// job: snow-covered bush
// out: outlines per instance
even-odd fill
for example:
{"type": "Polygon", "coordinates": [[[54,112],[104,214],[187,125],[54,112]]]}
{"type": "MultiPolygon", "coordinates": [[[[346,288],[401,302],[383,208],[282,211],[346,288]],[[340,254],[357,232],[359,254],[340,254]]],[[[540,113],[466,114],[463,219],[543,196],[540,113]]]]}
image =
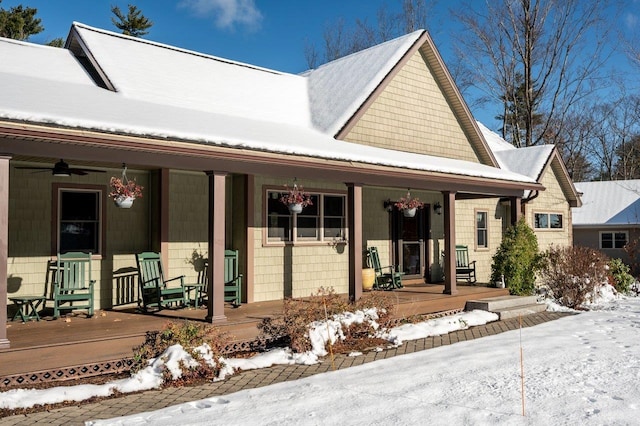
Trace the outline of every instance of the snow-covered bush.
{"type": "Polygon", "coordinates": [[[548,291],[549,295],[561,305],[574,309],[580,308],[587,302],[597,287],[607,283],[608,268],[607,264],[608,260],[607,256],[596,250],[589,248],[576,246],[568,247],[552,247],[545,254],[546,261],[541,271],[541,278],[548,291]]]}
{"type": "Polygon", "coordinates": [[[312,350],[314,344],[310,337],[309,331],[311,327],[320,323],[329,323],[326,327],[341,327],[340,338],[343,343],[365,338],[375,333],[374,327],[388,327],[390,323],[393,306],[393,301],[387,293],[377,292],[366,293],[356,303],[351,303],[345,298],[335,293],[333,289],[320,288],[318,292],[305,299],[285,299],[281,316],[266,318],[259,324],[260,337],[267,339],[282,339],[282,343],[289,346],[295,353],[302,353],[312,350]],[[375,326],[369,321],[352,321],[344,315],[350,313],[364,313],[375,307],[377,317],[375,326]]]}
{"type": "MultiPolygon", "coordinates": [[[[162,356],[169,347],[179,345],[190,354],[194,361],[188,365],[184,365],[183,372],[180,377],[181,381],[186,382],[196,379],[213,379],[217,376],[222,366],[220,360],[225,348],[231,340],[231,336],[212,325],[189,321],[177,323],[169,320],[161,331],[147,331],[144,343],[134,348],[134,359],[137,363],[131,371],[136,372],[145,368],[150,361],[162,356]]],[[[166,373],[165,382],[176,380],[176,378],[166,373]]]]}

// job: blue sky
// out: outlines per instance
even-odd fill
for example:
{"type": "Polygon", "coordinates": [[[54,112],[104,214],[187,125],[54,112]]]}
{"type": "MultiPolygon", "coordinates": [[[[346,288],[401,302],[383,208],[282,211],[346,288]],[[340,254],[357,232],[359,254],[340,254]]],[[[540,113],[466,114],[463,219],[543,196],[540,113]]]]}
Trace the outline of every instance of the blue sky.
{"type": "MultiPolygon", "coordinates": [[[[386,5],[389,12],[399,12],[400,0],[176,0],[2,0],[0,7],[7,9],[20,4],[38,9],[38,15],[46,31],[29,39],[34,43],[44,43],[58,37],[66,38],[72,21],[77,21],[92,26],[118,32],[111,21],[110,5],[117,5],[125,12],[129,3],[136,5],[154,24],[145,38],[151,40],[234,60],[286,72],[298,73],[307,69],[304,49],[307,42],[321,47],[324,28],[342,18],[348,26],[357,19],[366,20],[372,24],[376,22],[376,14],[382,5],[386,5]]],[[[462,0],[440,0],[435,3],[428,29],[447,64],[452,63],[449,39],[451,32],[456,30],[449,13],[450,8],[461,7],[462,0]]],[[[637,25],[640,14],[640,0],[627,0],[622,2],[624,10],[619,27],[637,25]]],[[[495,113],[490,110],[472,110],[476,118],[491,126],[495,113]]],[[[625,67],[619,55],[614,66],[625,67]]]]}

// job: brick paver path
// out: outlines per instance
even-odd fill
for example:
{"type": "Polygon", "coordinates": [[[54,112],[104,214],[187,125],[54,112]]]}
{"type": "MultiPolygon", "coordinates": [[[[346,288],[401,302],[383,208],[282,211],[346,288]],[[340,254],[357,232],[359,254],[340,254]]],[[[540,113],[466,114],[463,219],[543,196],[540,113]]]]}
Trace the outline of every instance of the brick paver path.
{"type": "MultiPolygon", "coordinates": [[[[32,425],[36,424],[61,425],[84,425],[85,421],[123,416],[155,410],[178,404],[232,393],[246,389],[256,388],[286,381],[294,380],[333,370],[332,364],[328,359],[323,362],[313,365],[279,365],[268,368],[245,371],[229,378],[225,381],[190,387],[169,388],[144,392],[106,399],[96,403],[89,403],[43,412],[0,418],[0,425],[32,425]]],[[[344,355],[336,355],[334,362],[336,369],[343,369],[383,359],[492,335],[519,328],[519,318],[515,318],[478,326],[444,335],[404,342],[401,346],[384,350],[379,352],[371,351],[361,356],[351,357],[344,355]]],[[[522,327],[530,327],[568,315],[564,313],[542,312],[522,317],[522,327]]]]}

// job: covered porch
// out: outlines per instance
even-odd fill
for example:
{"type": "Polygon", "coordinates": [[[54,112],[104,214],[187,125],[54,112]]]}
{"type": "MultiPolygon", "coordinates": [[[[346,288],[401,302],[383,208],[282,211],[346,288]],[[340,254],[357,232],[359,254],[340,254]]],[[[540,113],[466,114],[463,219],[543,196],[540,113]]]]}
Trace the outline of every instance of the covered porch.
{"type": "MultiPolygon", "coordinates": [[[[0,349],[0,388],[22,383],[34,383],[51,380],[62,380],[119,371],[127,368],[126,359],[131,357],[133,347],[142,343],[146,332],[160,329],[169,320],[183,320],[206,321],[207,309],[191,309],[163,310],[159,314],[143,315],[129,309],[116,309],[98,312],[93,318],[87,318],[82,314],[70,317],[69,321],[44,318],[39,322],[9,322],[6,327],[8,338],[12,343],[11,348],[0,349]]],[[[457,294],[453,296],[444,293],[444,285],[414,283],[389,293],[395,300],[395,317],[402,318],[423,314],[437,314],[464,309],[466,301],[499,296],[508,294],[508,290],[483,286],[459,285],[457,294]]],[[[234,344],[240,349],[258,336],[257,324],[264,318],[279,315],[282,311],[282,301],[252,303],[239,309],[228,309],[226,313],[228,320],[218,327],[234,336],[234,344]]]]}
{"type": "MultiPolygon", "coordinates": [[[[9,172],[13,161],[47,162],[60,157],[86,167],[114,169],[126,159],[131,168],[153,171],[152,201],[148,206],[148,222],[139,224],[149,228],[148,241],[144,248],[160,252],[166,257],[174,241],[170,231],[172,220],[171,189],[177,186],[171,179],[171,170],[180,170],[206,177],[205,192],[206,224],[199,230],[206,242],[208,269],[209,292],[205,320],[217,324],[228,323],[231,310],[225,308],[223,268],[229,223],[228,208],[230,186],[242,196],[232,202],[242,206],[233,227],[240,230],[237,238],[243,260],[244,286],[243,309],[257,301],[254,296],[256,278],[256,233],[265,227],[261,214],[264,192],[255,180],[257,176],[267,176],[286,182],[293,178],[327,182],[345,189],[345,225],[348,249],[345,260],[347,285],[342,284],[352,300],[362,295],[363,252],[367,244],[363,237],[363,215],[372,213],[364,210],[363,189],[371,187],[408,188],[440,194],[443,203],[444,247],[444,286],[436,287],[441,294],[454,297],[459,292],[455,280],[455,199],[479,197],[502,197],[511,200],[512,221],[517,219],[522,189],[541,189],[540,184],[521,181],[519,176],[491,167],[455,160],[439,159],[449,172],[432,170],[433,157],[414,154],[402,156],[403,167],[375,164],[389,151],[370,147],[359,147],[361,162],[234,148],[210,144],[187,143],[162,139],[47,127],[36,125],[4,123],[0,128],[0,139],[3,152],[12,153],[0,157],[0,275],[0,322],[7,321],[8,271],[9,259],[16,260],[9,250],[9,207],[11,201],[9,172]],[[240,176],[229,186],[228,176],[240,176]]],[[[105,249],[100,261],[107,261],[103,274],[115,274],[114,254],[105,249]]],[[[0,348],[10,348],[11,340],[3,328],[0,332],[0,348]]],[[[51,249],[39,255],[54,256],[57,251],[55,236],[51,230],[51,249]]],[[[338,150],[354,149],[354,144],[332,140],[338,150]]],[[[327,138],[318,137],[308,143],[327,144],[327,138]]],[[[56,213],[55,206],[50,206],[54,224],[56,213]]],[[[285,242],[283,248],[292,247],[285,242]]]]}

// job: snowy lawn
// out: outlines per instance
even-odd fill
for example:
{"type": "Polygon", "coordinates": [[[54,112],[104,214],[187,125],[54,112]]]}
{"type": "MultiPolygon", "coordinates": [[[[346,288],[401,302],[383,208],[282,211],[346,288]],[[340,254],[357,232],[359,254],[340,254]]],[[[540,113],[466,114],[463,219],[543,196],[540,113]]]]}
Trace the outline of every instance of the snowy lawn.
{"type": "Polygon", "coordinates": [[[444,425],[492,425],[626,425],[637,424],[640,413],[640,298],[629,298],[601,304],[599,310],[586,312],[533,327],[374,362],[360,366],[298,380],[183,404],[152,412],[114,419],[87,423],[95,425],[202,425],[215,423],[229,425],[400,425],[421,424],[444,425]],[[525,383],[525,416],[522,416],[520,342],[523,350],[525,383]]]}
{"type": "MultiPolygon", "coordinates": [[[[124,418],[86,422],[93,425],[138,425],[209,424],[213,418],[225,424],[421,424],[635,424],[640,406],[640,391],[636,385],[640,377],[640,365],[636,355],[640,353],[640,298],[618,298],[603,293],[594,310],[537,326],[393,358],[299,380],[184,404],[124,418]],[[520,349],[524,355],[525,395],[525,416],[522,416],[520,349]]],[[[158,387],[165,368],[179,376],[179,360],[188,360],[188,354],[176,345],[135,377],[107,384],[52,388],[47,390],[16,390],[0,393],[0,407],[11,408],[70,400],[82,400],[94,395],[108,395],[115,389],[124,392],[158,387]]],[[[453,316],[395,328],[382,334],[391,342],[398,345],[407,340],[442,334],[495,320],[496,316],[479,310],[453,316]]],[[[229,368],[242,369],[263,368],[276,364],[317,363],[317,353],[293,354],[285,347],[247,360],[226,359],[229,368]]],[[[313,339],[324,340],[328,329],[339,335],[339,328],[332,320],[328,324],[316,323],[311,332],[313,339]]],[[[359,312],[340,319],[345,322],[371,320],[376,315],[359,312]]]]}

